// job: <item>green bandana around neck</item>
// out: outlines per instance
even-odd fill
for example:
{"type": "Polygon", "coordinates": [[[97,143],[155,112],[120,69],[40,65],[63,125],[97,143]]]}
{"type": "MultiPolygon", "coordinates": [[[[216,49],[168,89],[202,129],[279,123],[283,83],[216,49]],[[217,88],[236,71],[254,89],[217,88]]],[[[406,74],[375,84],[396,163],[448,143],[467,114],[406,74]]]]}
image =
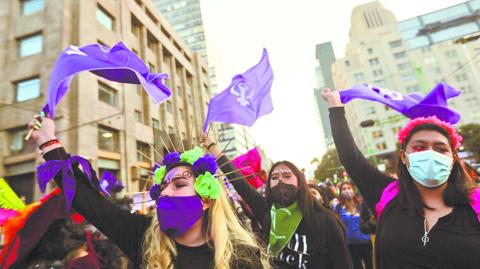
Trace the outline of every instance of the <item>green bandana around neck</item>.
{"type": "Polygon", "coordinates": [[[287,207],[281,208],[276,208],[275,204],[272,205],[271,210],[271,223],[269,239],[269,253],[275,256],[286,246],[292,237],[294,233],[298,227],[302,219],[302,213],[298,207],[297,202],[296,202],[287,207]]]}

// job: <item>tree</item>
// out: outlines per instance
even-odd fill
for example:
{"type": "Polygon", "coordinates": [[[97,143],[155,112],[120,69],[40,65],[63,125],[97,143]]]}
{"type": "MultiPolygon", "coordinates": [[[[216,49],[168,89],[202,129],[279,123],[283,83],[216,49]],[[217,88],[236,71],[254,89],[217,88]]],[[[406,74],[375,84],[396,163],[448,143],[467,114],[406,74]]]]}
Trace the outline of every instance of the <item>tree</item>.
{"type": "Polygon", "coordinates": [[[471,152],[477,162],[480,162],[480,124],[476,124],[472,123],[470,124],[464,125],[459,128],[459,132],[463,137],[462,145],[463,145],[464,150],[471,152]]]}
{"type": "Polygon", "coordinates": [[[344,170],[344,169],[339,160],[338,155],[336,149],[330,149],[324,154],[320,163],[315,171],[315,178],[319,181],[324,181],[328,178],[334,178],[335,173],[340,178],[341,174],[344,170]]]}

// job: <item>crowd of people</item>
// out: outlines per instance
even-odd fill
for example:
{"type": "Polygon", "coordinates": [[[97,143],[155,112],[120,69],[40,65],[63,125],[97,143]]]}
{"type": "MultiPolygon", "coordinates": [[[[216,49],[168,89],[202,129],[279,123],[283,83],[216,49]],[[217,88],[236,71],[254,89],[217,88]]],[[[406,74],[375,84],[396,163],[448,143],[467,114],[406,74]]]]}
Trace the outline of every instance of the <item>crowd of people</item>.
{"type": "Polygon", "coordinates": [[[400,148],[396,176],[388,175],[380,171],[365,158],[355,144],[346,121],[343,105],[337,92],[326,89],[321,93],[330,107],[330,118],[334,140],[339,157],[350,178],[339,183],[308,184],[304,174],[296,165],[288,161],[275,162],[266,175],[264,188],[256,189],[223,153],[220,147],[207,136],[203,136],[198,147],[180,152],[169,152],[152,170],[152,186],[149,192],[156,204],[149,215],[135,214],[112,203],[101,191],[96,173],[89,164],[84,165],[67,152],[55,135],[55,122],[46,115],[36,115],[28,125],[45,161],[65,166],[63,172],[49,174],[66,195],[56,194],[62,210],[70,206],[96,228],[94,233],[86,232],[85,224],[74,224],[68,216],[53,214],[51,210],[43,210],[42,214],[29,213],[24,219],[25,225],[14,228],[23,232],[27,241],[29,233],[23,230],[51,215],[51,220],[44,223],[42,233],[30,248],[19,248],[20,239],[14,235],[9,237],[0,257],[0,268],[128,268],[206,268],[225,269],[248,268],[317,268],[334,269],[365,268],[477,268],[480,263],[480,191],[477,187],[478,177],[457,155],[462,140],[453,126],[434,117],[412,119],[399,133],[400,148]],[[238,199],[231,195],[229,188],[238,194],[238,199]],[[232,186],[225,188],[224,181],[232,186]],[[232,206],[231,199],[238,205],[232,206]]]}

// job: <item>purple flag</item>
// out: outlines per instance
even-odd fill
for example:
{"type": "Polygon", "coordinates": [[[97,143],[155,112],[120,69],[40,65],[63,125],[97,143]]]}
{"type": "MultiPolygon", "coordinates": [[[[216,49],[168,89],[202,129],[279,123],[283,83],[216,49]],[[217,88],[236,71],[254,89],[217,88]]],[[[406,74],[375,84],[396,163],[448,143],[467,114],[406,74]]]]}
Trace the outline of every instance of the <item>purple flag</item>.
{"type": "Polygon", "coordinates": [[[48,112],[53,119],[56,106],[67,91],[73,76],[82,71],[89,71],[97,75],[112,81],[124,83],[141,84],[150,96],[156,103],[160,103],[171,95],[171,90],[163,84],[163,80],[168,78],[168,74],[158,74],[150,73],[149,69],[141,59],[131,51],[121,42],[110,48],[97,44],[93,44],[78,48],[71,45],[59,55],[51,73],[48,89],[48,96],[47,103],[43,109],[44,112],[48,112]]]}
{"type": "Polygon", "coordinates": [[[215,122],[236,123],[249,126],[253,125],[256,119],[273,111],[273,106],[270,94],[271,87],[273,80],[273,72],[270,65],[267,52],[264,48],[262,58],[258,64],[254,66],[244,73],[234,76],[230,85],[225,90],[213,97],[210,101],[206,120],[204,126],[203,132],[205,133],[210,122],[215,122]]]}
{"type": "Polygon", "coordinates": [[[117,192],[121,191],[124,187],[122,183],[118,181],[114,175],[110,172],[105,170],[101,177],[100,184],[101,191],[110,196],[111,196],[111,192],[117,192]]]}
{"type": "Polygon", "coordinates": [[[461,95],[461,91],[445,83],[442,82],[438,84],[426,95],[415,93],[404,95],[398,92],[393,91],[366,84],[357,85],[352,88],[340,91],[340,96],[342,103],[347,103],[353,99],[357,98],[380,102],[410,118],[425,117],[434,115],[442,120],[453,124],[458,122],[460,119],[460,114],[452,108],[448,107],[447,99],[461,95]]]}

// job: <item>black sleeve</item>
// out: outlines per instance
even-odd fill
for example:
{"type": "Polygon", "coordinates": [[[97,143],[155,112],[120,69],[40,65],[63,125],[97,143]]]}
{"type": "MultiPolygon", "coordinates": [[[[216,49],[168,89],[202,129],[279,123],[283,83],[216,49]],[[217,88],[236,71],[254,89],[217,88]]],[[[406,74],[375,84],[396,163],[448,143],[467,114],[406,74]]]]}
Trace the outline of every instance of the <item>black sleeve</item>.
{"type": "Polygon", "coordinates": [[[353,269],[353,264],[351,259],[350,252],[346,243],[344,233],[338,222],[334,217],[327,214],[324,214],[325,221],[323,222],[325,226],[323,229],[325,231],[324,235],[326,239],[325,246],[328,250],[329,268],[334,269],[353,269]]]}
{"type": "Polygon", "coordinates": [[[256,189],[251,186],[242,175],[241,173],[234,170],[238,170],[230,161],[225,155],[224,155],[219,158],[218,163],[224,173],[227,174],[227,179],[232,180],[231,182],[235,189],[240,195],[252,210],[256,218],[262,222],[265,215],[266,203],[266,199],[259,194],[256,189]]]}
{"type": "MultiPolygon", "coordinates": [[[[133,214],[126,210],[121,208],[110,202],[89,184],[86,175],[77,167],[75,167],[76,190],[72,204],[73,208],[81,214],[91,223],[116,244],[134,263],[141,264],[141,246],[145,232],[151,222],[151,218],[143,215],[133,214]]],[[[63,160],[69,158],[64,148],[59,148],[48,152],[43,156],[47,160],[63,160]]],[[[61,187],[62,185],[62,173],[59,173],[55,178],[56,183],[61,187]]]]}
{"type": "Polygon", "coordinates": [[[345,111],[343,107],[332,107],[334,108],[329,108],[332,133],[337,152],[340,160],[349,175],[355,183],[370,209],[374,212],[376,203],[378,202],[384,189],[386,188],[388,184],[394,181],[394,179],[384,174],[371,164],[363,155],[356,145],[348,126],[345,116],[345,111]]]}

